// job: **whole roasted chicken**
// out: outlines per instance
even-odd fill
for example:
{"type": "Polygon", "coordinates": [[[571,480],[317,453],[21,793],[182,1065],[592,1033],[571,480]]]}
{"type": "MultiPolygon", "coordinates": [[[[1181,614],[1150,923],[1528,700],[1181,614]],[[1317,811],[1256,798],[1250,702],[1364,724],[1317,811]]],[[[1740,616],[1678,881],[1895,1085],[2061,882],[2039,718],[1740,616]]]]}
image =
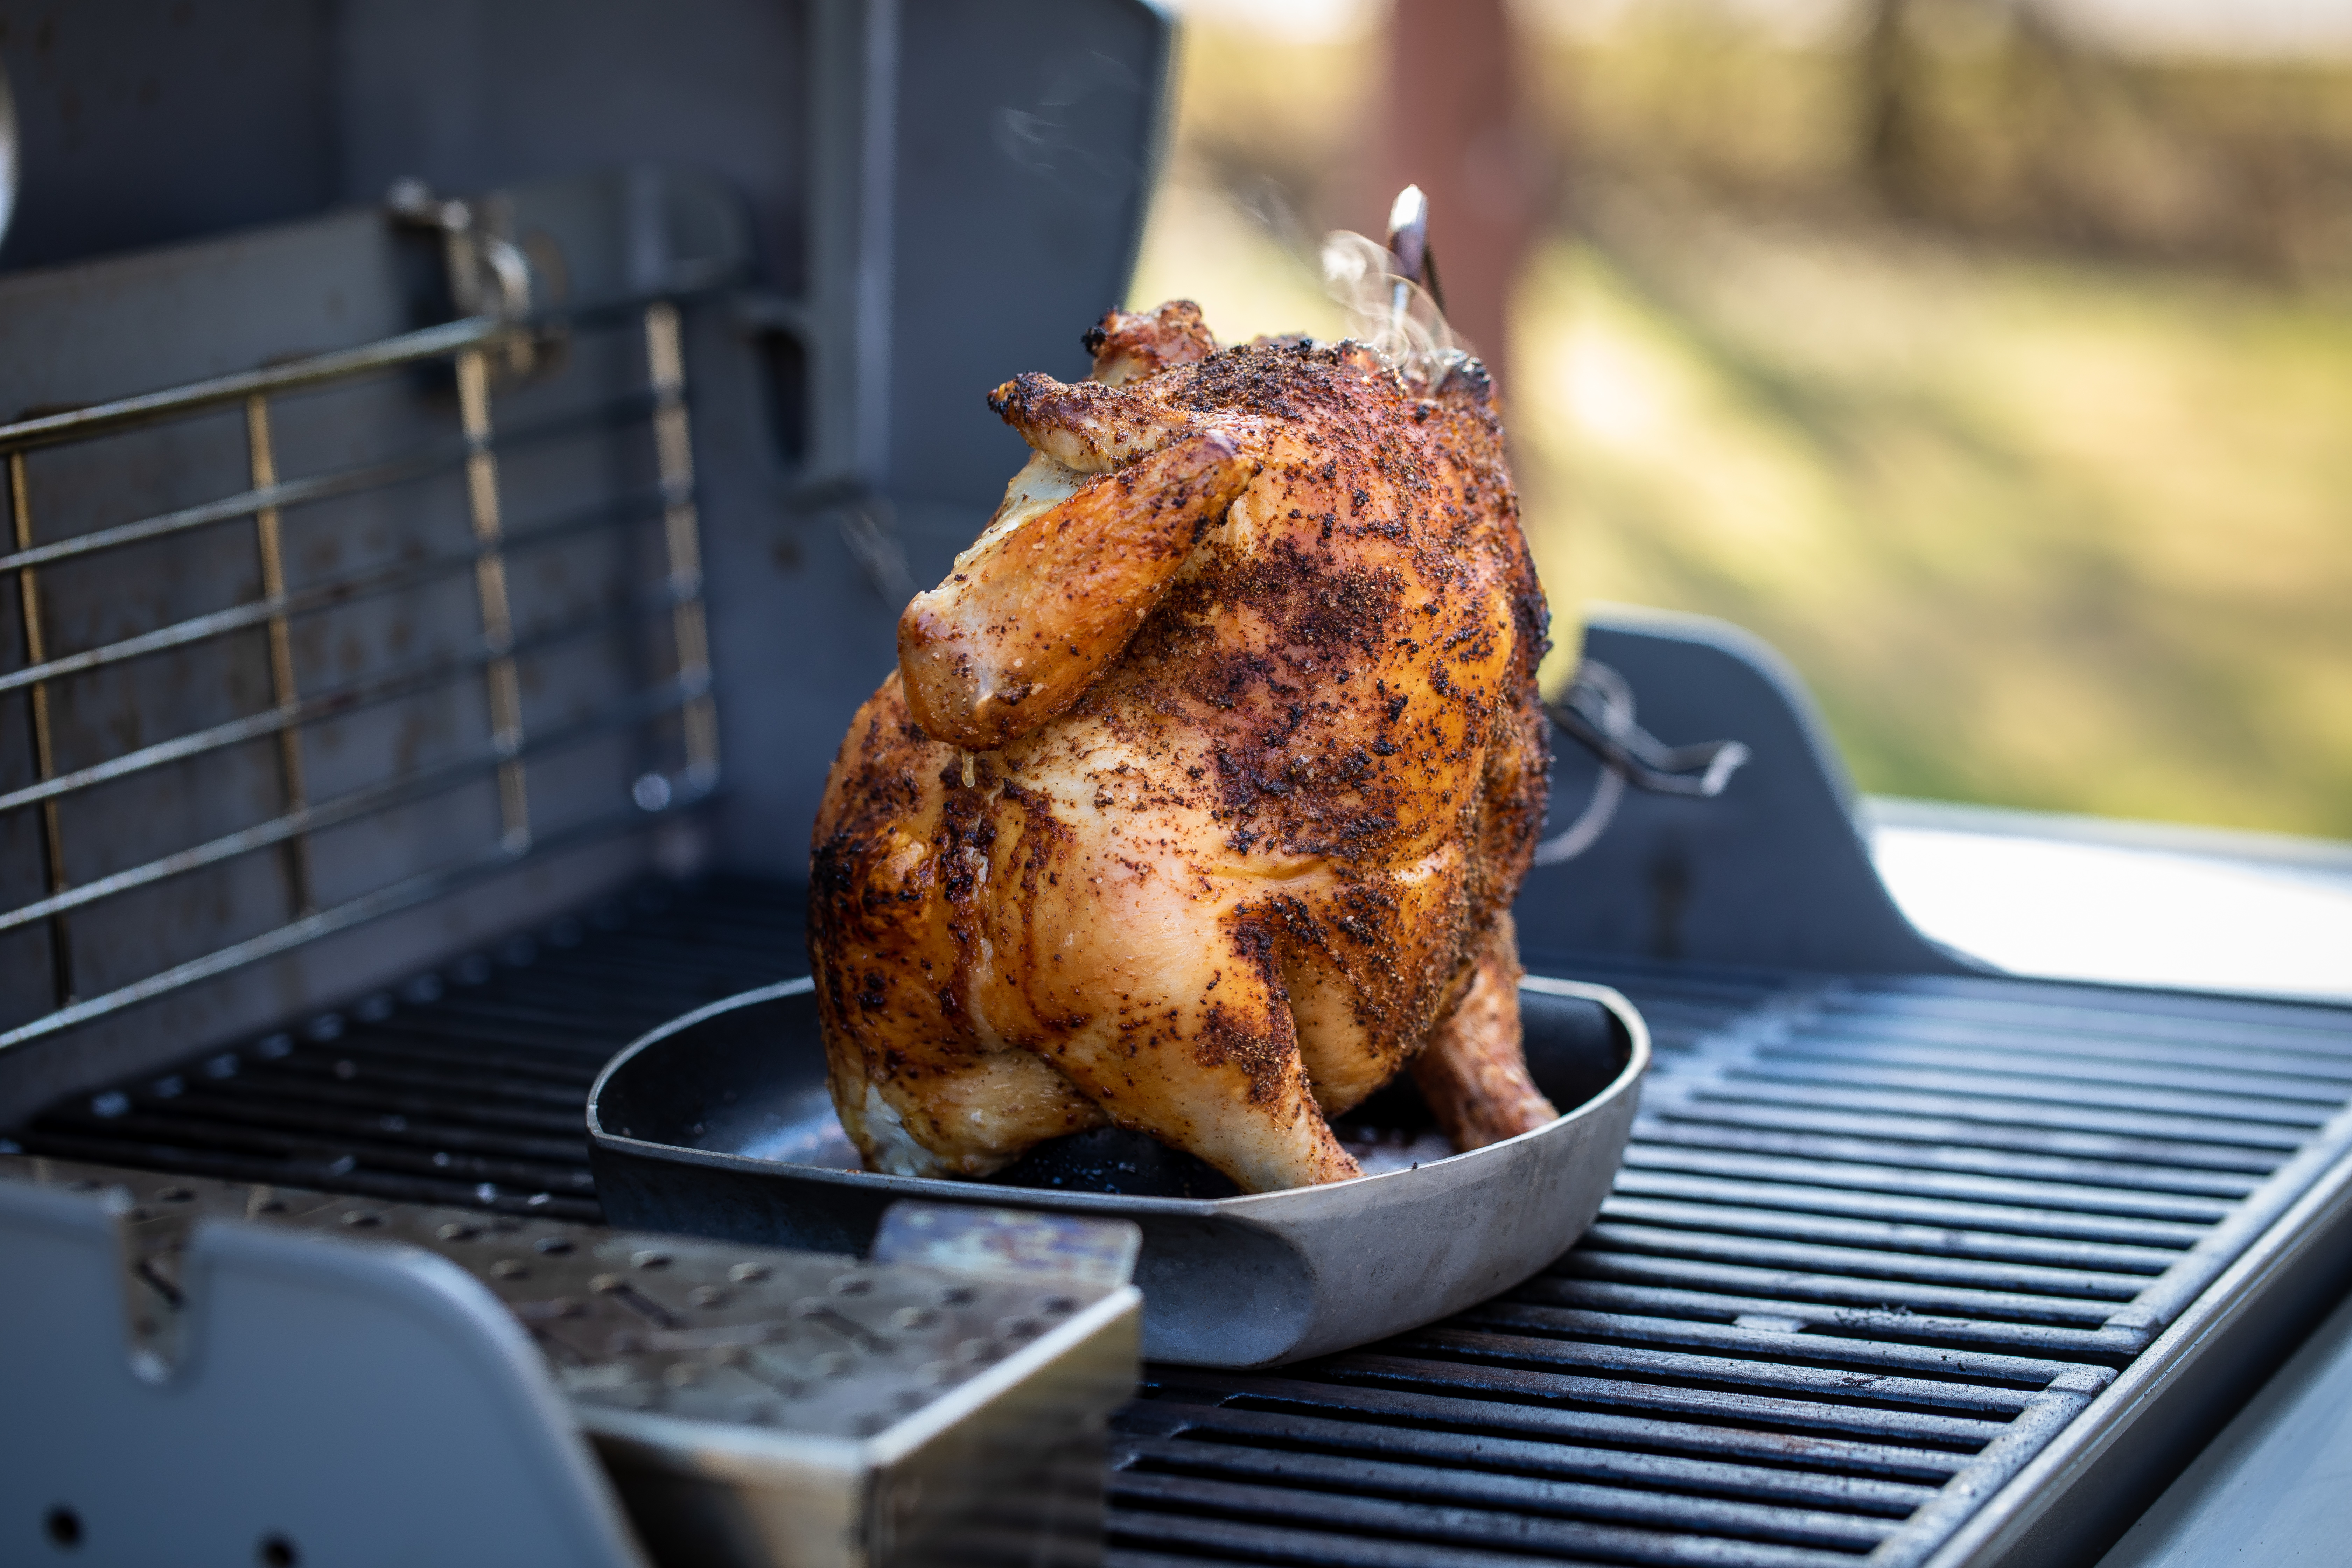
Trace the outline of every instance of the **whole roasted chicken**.
{"type": "Polygon", "coordinates": [[[1535,681],[1549,616],[1524,540],[1486,378],[1474,360],[1415,377],[1360,344],[1265,340],[1220,350],[1188,301],[1142,315],[1114,312],[1088,335],[1094,378],[1071,385],[1033,373],[997,387],[990,403],[1034,449],[984,533],[900,619],[898,668],[857,713],[832,769],[814,834],[810,940],[836,1109],[869,1170],[979,1178],[1054,1137],[1111,1123],[1197,1155],[1249,1192],[1332,1181],[1360,1173],[1328,1124],[1407,1067],[1458,1149],[1504,1139],[1554,1119],[1522,1057],[1511,905],[1538,836],[1550,758],[1535,681]]]}

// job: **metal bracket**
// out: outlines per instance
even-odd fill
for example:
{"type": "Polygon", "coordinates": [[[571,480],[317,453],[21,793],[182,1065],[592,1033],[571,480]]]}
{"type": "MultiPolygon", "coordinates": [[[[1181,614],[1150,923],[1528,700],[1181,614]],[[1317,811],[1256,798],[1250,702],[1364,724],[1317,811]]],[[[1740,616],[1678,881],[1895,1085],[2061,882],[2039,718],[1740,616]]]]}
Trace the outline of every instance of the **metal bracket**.
{"type": "Polygon", "coordinates": [[[1559,703],[1546,703],[1547,715],[1556,726],[1595,753],[1604,765],[1587,806],[1566,830],[1538,846],[1534,862],[1541,866],[1574,859],[1597,842],[1612,819],[1628,784],[1653,793],[1700,798],[1718,797],[1751,755],[1746,744],[1733,739],[1668,747],[1635,722],[1636,703],[1632,686],[1620,672],[1600,660],[1585,658],[1559,703]]]}
{"type": "MultiPolygon", "coordinates": [[[[530,312],[532,297],[529,263],[509,237],[495,230],[502,225],[478,223],[476,205],[463,200],[436,198],[424,181],[405,177],[394,183],[384,198],[387,210],[396,220],[437,232],[444,239],[448,278],[455,304],[464,315],[491,315],[503,320],[520,320],[530,312]]],[[[482,216],[494,217],[499,200],[494,195],[482,202],[482,216]]]]}
{"type": "Polygon", "coordinates": [[[1570,732],[1591,731],[1603,743],[1589,751],[1563,747],[1554,764],[1551,798],[1556,821],[1591,808],[1586,798],[1612,791],[1614,820],[1584,826],[1571,864],[1538,863],[1514,906],[1522,951],[1542,963],[1578,963],[1590,956],[1865,973],[1949,974],[1982,972],[1920,937],[1885,889],[1854,818],[1853,792],[1826,731],[1796,675],[1767,645],[1723,622],[1624,606],[1585,606],[1585,670],[1604,664],[1642,697],[1642,713],[1654,732],[1738,736],[1738,788],[1727,788],[1733,755],[1635,742],[1630,703],[1606,703],[1607,678],[1554,712],[1570,732]],[[1630,788],[1637,764],[1644,776],[1677,779],[1663,790],[1630,788]]]}
{"type": "MultiPolygon", "coordinates": [[[[535,303],[532,266],[512,238],[510,205],[500,192],[472,201],[437,198],[421,179],[404,178],[394,182],[385,196],[385,208],[396,222],[436,232],[442,237],[446,273],[453,302],[462,316],[482,316],[520,324],[530,316],[535,303]]],[[[521,378],[559,363],[562,334],[559,326],[535,331],[516,331],[504,344],[501,368],[509,377],[521,378]]]]}

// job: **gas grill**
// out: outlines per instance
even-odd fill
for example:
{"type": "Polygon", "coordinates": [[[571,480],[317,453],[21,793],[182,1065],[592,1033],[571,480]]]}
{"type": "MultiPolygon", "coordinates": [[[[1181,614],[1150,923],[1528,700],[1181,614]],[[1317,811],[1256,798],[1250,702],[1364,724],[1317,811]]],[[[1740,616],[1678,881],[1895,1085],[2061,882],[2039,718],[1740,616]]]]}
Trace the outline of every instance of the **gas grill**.
{"type": "MultiPolygon", "coordinates": [[[[69,13],[37,60],[7,28],[26,184],[0,276],[0,441],[11,529],[0,671],[0,1175],[27,1183],[113,1170],[152,1206],[166,1173],[217,1205],[289,1190],[363,1201],[390,1235],[499,1234],[647,1256],[603,1227],[580,1108],[598,1068],[638,1034],[709,1002],[802,972],[803,836],[840,727],[888,661],[896,605],[966,542],[1019,456],[978,395],[1014,370],[1078,371],[1076,329],[1120,296],[1151,164],[1169,43],[1164,17],[1122,0],[992,6],[700,0],[647,30],[624,5],[229,8],[217,34],[247,51],[235,95],[145,9],[108,3],[69,13]],[[45,115],[102,66],[151,72],[165,120],[60,135],[45,115]],[[331,142],[335,159],[223,159],[163,211],[142,184],[161,134],[175,150],[331,142]]],[[[1267,1372],[1153,1368],[1110,1426],[1107,1560],[1115,1564],[1975,1564],[2081,1562],[2115,1538],[2344,1290],[2352,1269],[2352,1009],[2003,978],[1918,936],[1886,896],[1854,826],[1854,799],[1801,689],[1768,651],[1710,623],[1600,609],[1583,647],[1611,703],[1591,751],[1563,744],[1552,814],[1580,842],[1532,874],[1517,914],[1531,971],[1614,985],[1647,1017],[1657,1055],[1623,1173],[1587,1238],[1545,1272],[1474,1310],[1391,1341],[1267,1372]],[[1708,758],[1708,790],[1640,787],[1643,756],[1708,758]]],[[[703,1300],[638,1299],[677,1356],[748,1342],[718,1286],[703,1300]]],[[[611,1387],[656,1411],[701,1373],[611,1387]]],[[[554,1308],[502,1292],[551,1355],[554,1308]]],[[[653,1510],[637,1525],[656,1559],[686,1551],[653,1510]]],[[[39,1521],[6,1520],[0,1555],[25,1557],[39,1521]]]]}

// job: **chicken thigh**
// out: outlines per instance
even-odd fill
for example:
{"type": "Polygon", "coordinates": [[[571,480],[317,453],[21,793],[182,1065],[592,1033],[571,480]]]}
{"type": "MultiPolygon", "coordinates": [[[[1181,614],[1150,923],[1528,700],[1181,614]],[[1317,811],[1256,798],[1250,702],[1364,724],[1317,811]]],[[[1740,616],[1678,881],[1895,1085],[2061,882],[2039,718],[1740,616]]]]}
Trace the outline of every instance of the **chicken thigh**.
{"type": "Polygon", "coordinates": [[[1087,335],[1096,379],[1073,385],[1030,374],[997,388],[990,402],[1034,448],[987,530],[899,622],[899,667],[858,712],[834,763],[813,838],[810,941],[836,1110],[869,1170],[980,1178],[1048,1139],[1110,1122],[1195,1154],[1251,1192],[1338,1180],[1360,1173],[1328,1124],[1408,1067],[1457,1148],[1505,1139],[1554,1119],[1520,1054],[1517,952],[1508,910],[1539,835],[1549,756],[1535,679],[1548,627],[1483,370],[1457,362],[1432,386],[1356,344],[1265,340],[1221,351],[1187,302],[1112,316],[1087,335]]]}

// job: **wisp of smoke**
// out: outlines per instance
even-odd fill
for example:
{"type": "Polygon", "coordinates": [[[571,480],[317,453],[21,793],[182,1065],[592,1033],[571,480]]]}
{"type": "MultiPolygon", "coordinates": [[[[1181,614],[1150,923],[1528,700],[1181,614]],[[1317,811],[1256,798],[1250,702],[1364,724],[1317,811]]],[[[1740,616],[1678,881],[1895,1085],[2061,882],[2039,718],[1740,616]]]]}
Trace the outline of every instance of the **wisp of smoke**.
{"type": "Polygon", "coordinates": [[[1350,337],[1370,346],[1410,381],[1433,387],[1454,368],[1473,357],[1470,348],[1452,331],[1437,304],[1419,283],[1400,275],[1398,258],[1382,245],[1351,230],[1335,230],[1326,237],[1320,256],[1326,290],[1346,314],[1350,337]]]}

